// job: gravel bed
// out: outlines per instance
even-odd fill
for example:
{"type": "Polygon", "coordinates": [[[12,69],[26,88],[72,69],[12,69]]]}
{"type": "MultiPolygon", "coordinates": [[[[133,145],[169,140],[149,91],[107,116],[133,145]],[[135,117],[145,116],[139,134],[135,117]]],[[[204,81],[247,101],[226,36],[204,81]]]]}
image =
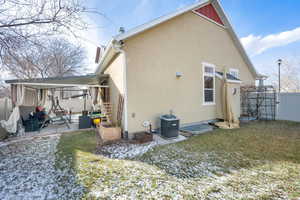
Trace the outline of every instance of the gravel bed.
{"type": "Polygon", "coordinates": [[[109,158],[118,159],[131,159],[137,156],[143,155],[145,153],[152,149],[156,146],[170,144],[179,142],[188,139],[185,137],[180,135],[176,138],[170,139],[165,139],[160,136],[154,134],[154,138],[152,142],[150,142],[142,144],[134,144],[127,141],[121,141],[111,144],[99,147],[96,154],[100,154],[105,156],[109,158]]]}
{"type": "Polygon", "coordinates": [[[10,145],[1,145],[0,150],[0,199],[4,200],[7,199],[76,199],[82,195],[84,190],[82,187],[76,184],[76,177],[72,174],[74,174],[70,168],[68,162],[60,163],[60,166],[64,166],[61,171],[55,168],[55,158],[56,146],[59,141],[59,136],[44,137],[27,140],[9,144],[10,145]]]}
{"type": "Polygon", "coordinates": [[[101,147],[97,150],[97,154],[100,154],[105,156],[109,158],[118,159],[134,158],[135,157],[138,155],[141,155],[145,153],[158,144],[155,141],[144,144],[133,144],[125,141],[121,141],[113,144],[107,145],[101,147]]]}

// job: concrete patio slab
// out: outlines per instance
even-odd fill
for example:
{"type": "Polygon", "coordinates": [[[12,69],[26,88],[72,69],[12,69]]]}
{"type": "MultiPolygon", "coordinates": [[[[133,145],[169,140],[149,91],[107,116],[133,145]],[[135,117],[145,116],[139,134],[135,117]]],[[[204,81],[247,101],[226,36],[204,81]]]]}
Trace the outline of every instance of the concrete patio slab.
{"type": "Polygon", "coordinates": [[[213,127],[211,125],[207,124],[197,124],[195,125],[187,126],[180,128],[181,133],[182,132],[189,133],[193,135],[197,135],[205,133],[213,130],[213,127]]]}
{"type": "Polygon", "coordinates": [[[165,138],[160,135],[156,134],[154,134],[153,137],[154,143],[155,141],[157,145],[163,145],[175,143],[183,141],[187,139],[188,138],[182,135],[179,135],[179,136],[175,138],[171,138],[169,139],[165,138]]]}

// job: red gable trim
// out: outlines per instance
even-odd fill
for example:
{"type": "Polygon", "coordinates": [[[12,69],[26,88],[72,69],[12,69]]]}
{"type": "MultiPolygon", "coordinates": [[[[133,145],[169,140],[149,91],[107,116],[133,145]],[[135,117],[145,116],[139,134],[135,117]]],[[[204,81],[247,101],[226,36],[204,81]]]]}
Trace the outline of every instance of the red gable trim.
{"type": "Polygon", "coordinates": [[[220,24],[224,26],[224,24],[216,11],[212,4],[209,4],[193,11],[199,14],[203,15],[208,18],[214,21],[219,24],[220,24]]]}

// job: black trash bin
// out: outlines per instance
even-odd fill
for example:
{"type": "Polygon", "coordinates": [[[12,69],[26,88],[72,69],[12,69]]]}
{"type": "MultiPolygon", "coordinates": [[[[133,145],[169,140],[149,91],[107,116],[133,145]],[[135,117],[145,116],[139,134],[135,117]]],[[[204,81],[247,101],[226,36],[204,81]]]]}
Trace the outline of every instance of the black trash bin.
{"type": "Polygon", "coordinates": [[[84,116],[79,116],[79,129],[84,129],[91,128],[92,126],[92,120],[89,116],[83,115],[84,116]]]}
{"type": "Polygon", "coordinates": [[[180,121],[176,116],[172,115],[168,114],[170,115],[164,115],[160,117],[161,123],[161,135],[166,138],[173,138],[178,137],[179,133],[179,123],[180,121]]]}

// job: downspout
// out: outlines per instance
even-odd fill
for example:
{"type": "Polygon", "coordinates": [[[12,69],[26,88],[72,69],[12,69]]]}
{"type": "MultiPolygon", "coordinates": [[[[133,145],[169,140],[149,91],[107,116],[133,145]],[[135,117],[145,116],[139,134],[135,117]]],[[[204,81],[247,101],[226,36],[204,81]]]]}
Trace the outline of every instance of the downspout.
{"type": "Polygon", "coordinates": [[[124,138],[127,139],[128,139],[128,105],[127,88],[127,62],[126,53],[122,48],[123,44],[120,42],[118,43],[113,45],[113,46],[117,52],[122,54],[123,56],[123,77],[124,101],[124,138]]]}

